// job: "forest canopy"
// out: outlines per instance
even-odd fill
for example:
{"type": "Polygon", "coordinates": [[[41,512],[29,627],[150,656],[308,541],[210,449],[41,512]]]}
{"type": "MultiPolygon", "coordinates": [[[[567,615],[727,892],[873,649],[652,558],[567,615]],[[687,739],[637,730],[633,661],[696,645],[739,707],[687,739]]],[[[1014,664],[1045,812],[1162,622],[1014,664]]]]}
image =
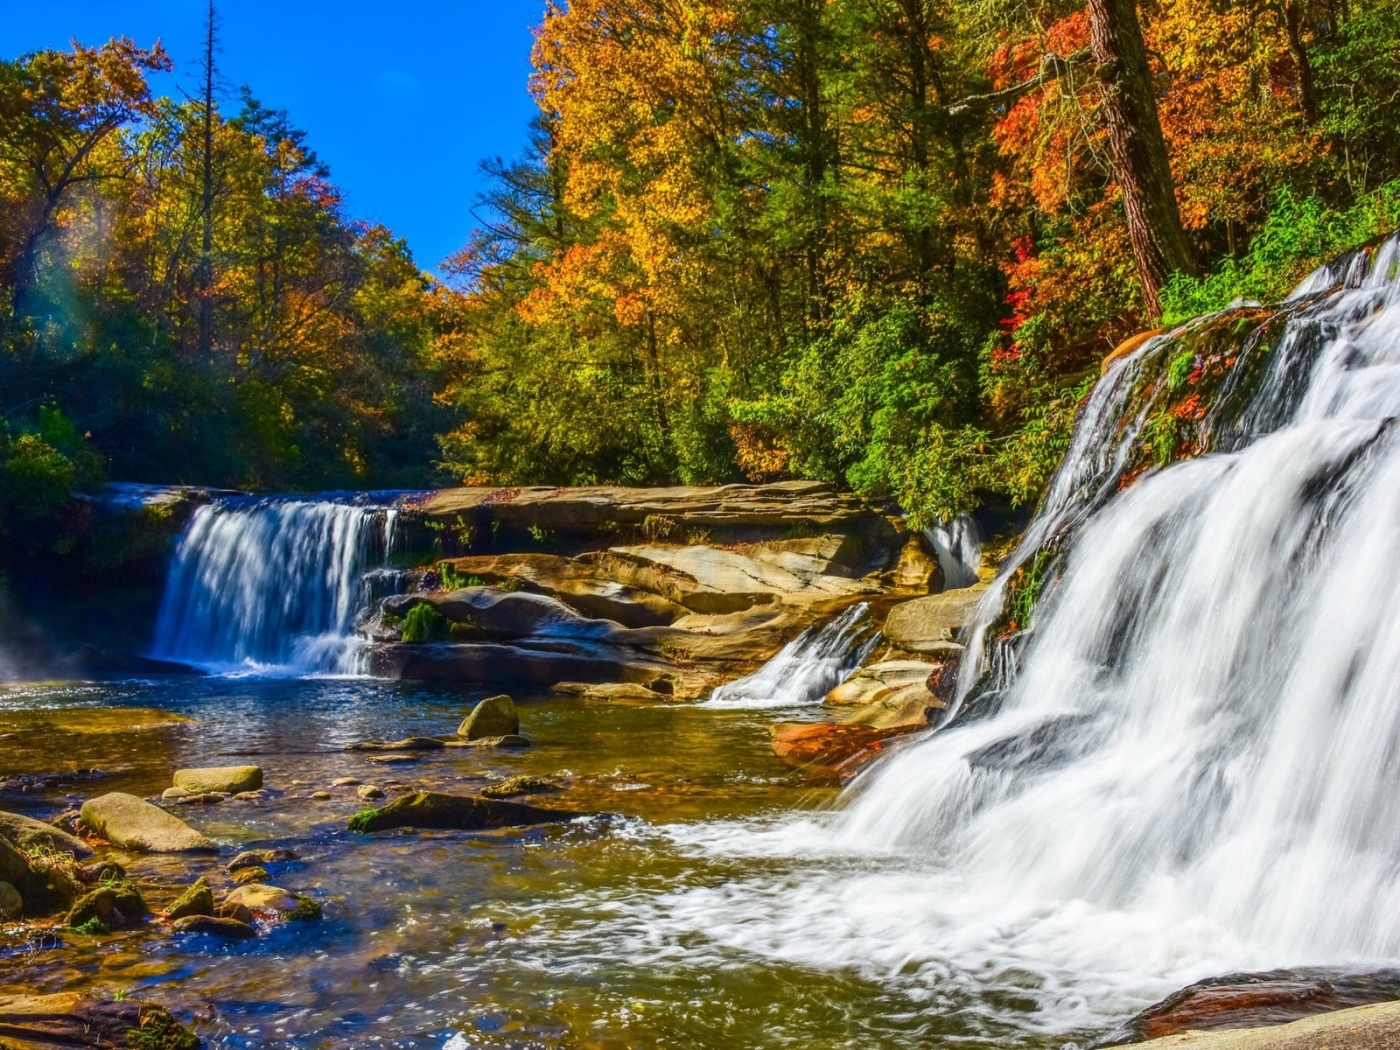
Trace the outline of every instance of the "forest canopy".
{"type": "Polygon", "coordinates": [[[172,67],[164,50],[123,39],[0,60],[0,500],[11,535],[104,478],[292,490],[474,484],[656,484],[813,477],[900,505],[920,524],[993,500],[1034,501],[1065,448],[1076,410],[1107,352],[1130,335],[1244,299],[1276,299],[1323,257],[1400,226],[1400,5],[1339,0],[1092,0],[1087,4],[1033,0],[576,0],[547,6],[536,32],[531,89],[539,108],[525,156],[492,162],[477,233],[437,274],[425,273],[390,229],[355,219],[306,132],[250,91],[218,88],[209,52],[192,97],[156,97],[149,78],[172,67]]]}

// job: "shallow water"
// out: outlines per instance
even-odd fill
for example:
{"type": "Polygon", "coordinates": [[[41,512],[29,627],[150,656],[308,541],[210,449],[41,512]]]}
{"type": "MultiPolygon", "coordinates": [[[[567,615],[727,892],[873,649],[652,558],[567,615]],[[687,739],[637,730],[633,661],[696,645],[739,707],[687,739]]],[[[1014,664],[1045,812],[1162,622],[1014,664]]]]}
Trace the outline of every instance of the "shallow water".
{"type": "Polygon", "coordinates": [[[266,802],[180,808],[177,812],[222,844],[220,858],[119,856],[134,877],[169,886],[205,874],[223,890],[222,863],[252,843],[291,845],[301,859],[271,868],[274,883],[323,901],[324,922],[276,929],[248,945],[169,935],[159,927],[99,937],[10,935],[0,962],[0,992],[81,989],[164,1001],[195,1023],[214,1047],[634,1047],[993,1047],[1018,1032],[1017,1046],[1062,1046],[1071,1032],[1041,1011],[1043,976],[1016,973],[954,978],[918,959],[906,967],[795,957],[757,941],[790,903],[876,878],[868,938],[883,938],[882,923],[899,922],[914,874],[883,858],[806,852],[805,840],[817,848],[832,791],[810,788],[771,755],[763,713],[683,705],[598,703],[569,698],[523,701],[522,722],[535,747],[519,752],[440,751],[408,764],[376,764],[344,744],[414,734],[450,734],[479,692],[350,679],[266,680],[212,678],[146,683],[26,686],[0,693],[0,769],[9,774],[97,767],[108,772],[101,780],[0,797],[0,806],[48,817],[92,794],[115,789],[156,796],[181,765],[257,762],[278,795],[266,802]],[[557,828],[475,834],[402,831],[365,838],[344,831],[345,817],[361,807],[352,787],[331,788],[337,776],[465,792],[524,771],[561,776],[567,789],[533,802],[604,814],[557,828]],[[331,802],[308,799],[319,788],[333,791],[331,802]]]}

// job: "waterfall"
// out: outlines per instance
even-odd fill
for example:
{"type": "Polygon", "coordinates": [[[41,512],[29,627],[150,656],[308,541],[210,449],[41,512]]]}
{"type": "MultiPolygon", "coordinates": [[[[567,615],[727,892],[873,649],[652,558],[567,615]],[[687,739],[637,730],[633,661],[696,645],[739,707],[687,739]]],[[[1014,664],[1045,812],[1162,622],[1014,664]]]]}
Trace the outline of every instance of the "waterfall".
{"type": "Polygon", "coordinates": [[[237,497],[217,500],[196,510],[174,554],[157,623],[154,656],[220,671],[254,671],[262,673],[357,673],[361,646],[353,628],[367,610],[372,592],[385,584],[366,570],[386,557],[392,548],[396,511],[392,505],[367,497],[237,497]]]}
{"type": "Polygon", "coordinates": [[[974,521],[970,515],[961,515],[949,521],[941,522],[933,528],[924,530],[924,534],[934,549],[943,572],[945,589],[951,589],[972,586],[978,582],[981,557],[981,539],[974,521]]]}
{"type": "Polygon", "coordinates": [[[869,620],[867,603],[861,603],[850,607],[825,625],[809,627],[752,674],[716,688],[706,703],[713,706],[754,709],[785,707],[816,703],[860,666],[878,643],[880,635],[869,620]]]}
{"type": "MultiPolygon", "coordinates": [[[[1214,421],[1216,452],[1154,470],[1125,485],[1124,467],[1147,422],[1129,395],[1148,368],[1179,352],[1173,335],[1154,340],[1109,373],[1085,408],[1072,447],[1014,563],[1022,564],[1052,536],[1062,537],[1063,559],[1046,584],[1015,667],[1005,670],[997,701],[892,760],[862,783],[840,826],[847,843],[938,857],[977,893],[1047,915],[1068,906],[1118,915],[1127,930],[1143,915],[1197,924],[1241,952],[1271,962],[1393,960],[1400,955],[1400,426],[1400,252],[1394,240],[1348,267],[1342,287],[1315,276],[1240,349],[1222,396],[1241,390],[1247,367],[1259,381],[1243,410],[1214,421]]],[[[970,652],[979,652],[997,613],[1005,578],[984,604],[970,652]]],[[[974,663],[962,680],[966,691],[988,669],[974,663]]]]}

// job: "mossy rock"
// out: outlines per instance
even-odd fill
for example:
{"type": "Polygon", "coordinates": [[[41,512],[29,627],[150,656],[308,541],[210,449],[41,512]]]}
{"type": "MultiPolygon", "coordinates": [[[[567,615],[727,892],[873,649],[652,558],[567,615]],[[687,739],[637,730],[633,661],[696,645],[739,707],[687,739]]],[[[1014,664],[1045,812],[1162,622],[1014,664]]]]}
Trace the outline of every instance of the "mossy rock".
{"type": "Polygon", "coordinates": [[[212,890],[206,878],[200,876],[171,906],[166,913],[166,918],[172,920],[196,916],[213,916],[215,912],[215,904],[212,890]]]}
{"type": "Polygon", "coordinates": [[[381,809],[364,810],[353,815],[348,822],[349,831],[368,833],[399,827],[412,827],[448,830],[477,830],[568,821],[582,814],[534,807],[528,804],[494,800],[477,796],[462,796],[435,792],[422,791],[399,797],[381,809]]]}
{"type": "Polygon", "coordinates": [[[498,799],[521,795],[536,794],[560,790],[559,784],[551,778],[526,775],[518,775],[496,784],[489,785],[481,790],[480,794],[487,798],[498,799]]]}
{"type": "Polygon", "coordinates": [[[172,932],[177,934],[192,933],[199,933],[227,939],[254,939],[258,935],[251,924],[235,917],[219,917],[200,914],[187,916],[173,923],[172,932]]]}
{"type": "Polygon", "coordinates": [[[252,883],[265,883],[270,881],[271,877],[266,869],[258,865],[241,867],[232,872],[230,877],[237,884],[242,885],[252,883]]]}
{"type": "Polygon", "coordinates": [[[319,921],[323,915],[323,910],[321,904],[310,897],[299,893],[296,897],[297,906],[283,915],[287,922],[302,922],[319,921]]]}
{"type": "Polygon", "coordinates": [[[147,913],[147,907],[139,891],[129,882],[120,882],[100,887],[81,897],[70,909],[65,920],[65,926],[85,932],[105,932],[137,925],[147,913]]]}
{"type": "Polygon", "coordinates": [[[177,1022],[164,1008],[150,1004],[140,1004],[140,1012],[138,1025],[126,1033],[125,1040],[128,1050],[200,1050],[201,1040],[177,1022]]]}
{"type": "Polygon", "coordinates": [[[484,699],[477,704],[469,715],[459,726],[456,735],[471,740],[519,734],[520,720],[514,701],[510,696],[502,694],[484,699]]]}

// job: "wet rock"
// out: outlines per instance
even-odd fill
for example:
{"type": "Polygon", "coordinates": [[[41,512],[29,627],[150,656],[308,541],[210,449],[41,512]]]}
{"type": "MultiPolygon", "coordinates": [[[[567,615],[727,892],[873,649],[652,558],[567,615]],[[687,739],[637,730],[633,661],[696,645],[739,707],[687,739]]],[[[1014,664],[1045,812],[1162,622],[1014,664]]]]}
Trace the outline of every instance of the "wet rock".
{"type": "Polygon", "coordinates": [[[200,914],[187,916],[176,921],[172,927],[172,932],[177,934],[192,933],[205,934],[226,939],[248,940],[256,938],[257,934],[251,923],[232,917],[223,917],[200,914]]]}
{"type": "Polygon", "coordinates": [[[199,1050],[201,1042],[184,1028],[162,1007],[134,1000],[106,1002],[72,993],[60,993],[53,995],[0,997],[0,1030],[6,1050],[109,1050],[116,1047],[128,1047],[132,1050],[199,1050]]]}
{"type": "Polygon", "coordinates": [[[309,796],[310,799],[321,801],[329,800],[333,797],[329,792],[323,791],[314,791],[309,796]]]}
{"type": "Polygon", "coordinates": [[[457,735],[468,740],[507,736],[519,734],[520,720],[514,701],[510,696],[502,694],[484,699],[475,706],[468,717],[458,726],[457,735]]]}
{"type": "Polygon", "coordinates": [[[446,746],[443,741],[434,738],[422,737],[409,737],[401,740],[389,742],[366,742],[353,744],[345,746],[347,751],[415,751],[438,750],[446,746]]]}
{"type": "Polygon", "coordinates": [[[255,765],[196,768],[176,770],[173,779],[174,785],[185,790],[187,794],[202,794],[214,792],[234,793],[260,789],[263,783],[263,770],[255,765]]]}
{"type": "Polygon", "coordinates": [[[464,830],[475,830],[568,821],[582,814],[540,808],[521,803],[501,801],[473,796],[461,796],[435,792],[421,791],[410,795],[401,796],[380,809],[363,811],[352,816],[348,823],[349,830],[366,833],[400,827],[464,830]]]}
{"type": "Polygon", "coordinates": [[[231,796],[221,792],[207,792],[203,793],[184,795],[175,802],[179,805],[212,805],[219,804],[227,800],[231,796]]]}
{"type": "Polygon", "coordinates": [[[297,859],[297,854],[291,850],[282,848],[272,848],[261,850],[247,850],[240,853],[226,866],[225,870],[230,874],[242,868],[250,867],[293,860],[297,859]]]}
{"type": "Polygon", "coordinates": [[[947,650],[946,643],[956,641],[956,637],[969,621],[987,587],[979,584],[901,603],[890,609],[883,628],[886,640],[897,648],[911,652],[935,653],[947,650]]]}
{"type": "Polygon", "coordinates": [[[225,901],[219,905],[217,911],[218,917],[234,919],[248,925],[253,923],[254,917],[251,911],[246,905],[236,902],[225,901]]]}
{"type": "Polygon", "coordinates": [[[166,919],[175,920],[193,916],[212,916],[215,910],[214,895],[206,878],[200,877],[166,910],[166,919]]]}
{"type": "Polygon", "coordinates": [[[261,801],[268,797],[265,790],[259,789],[259,790],[239,792],[233,796],[234,800],[248,802],[261,801]]]}
{"type": "Polygon", "coordinates": [[[71,809],[65,811],[51,821],[51,826],[71,834],[76,832],[80,818],[80,811],[76,809],[71,809]]]}
{"type": "Polygon", "coordinates": [[[20,919],[23,915],[24,909],[24,902],[19,892],[14,886],[7,882],[0,881],[0,920],[11,921],[20,919]]]}
{"type": "Polygon", "coordinates": [[[480,793],[483,797],[497,799],[520,795],[535,794],[560,790],[559,784],[550,778],[526,775],[519,775],[483,788],[480,793]]]}
{"type": "Polygon", "coordinates": [[[213,849],[213,843],[203,835],[175,816],[133,795],[113,792],[85,802],[80,812],[82,824],[96,835],[124,848],[145,852],[175,852],[213,849]]]}
{"type": "Polygon", "coordinates": [[[79,898],[68,912],[65,923],[68,927],[85,932],[103,932],[131,927],[140,923],[147,913],[146,905],[139,891],[130,882],[121,882],[102,886],[79,898]]]}
{"type": "Polygon", "coordinates": [[[380,799],[385,797],[385,792],[377,786],[373,785],[362,785],[356,790],[357,798],[363,801],[368,801],[380,799]]]}
{"type": "Polygon", "coordinates": [[[54,826],[20,815],[0,811],[0,837],[21,850],[43,849],[59,853],[66,853],[78,858],[84,858],[92,855],[92,849],[80,839],[54,826]]]}
{"type": "Polygon", "coordinates": [[[322,913],[321,906],[311,898],[275,886],[263,884],[249,884],[237,888],[229,893],[225,900],[225,905],[244,906],[255,916],[266,914],[288,921],[312,921],[320,918],[322,913]]]}
{"type": "Polygon", "coordinates": [[[161,796],[162,800],[180,800],[186,797],[188,793],[183,788],[177,787],[171,787],[164,790],[161,796]]]}
{"type": "Polygon", "coordinates": [[[776,755],[788,764],[801,768],[818,779],[836,781],[847,780],[868,762],[880,754],[893,738],[912,732],[919,727],[903,727],[881,729],[869,726],[834,723],[778,723],[771,728],[771,744],[776,755]]]}
{"type": "Polygon", "coordinates": [[[249,866],[240,868],[231,873],[231,878],[236,884],[243,885],[253,883],[265,883],[270,881],[270,875],[266,869],[260,866],[249,866]]]}
{"type": "MultiPolygon", "coordinates": [[[[1095,1046],[1105,1047],[1182,1037],[1181,1033],[1284,1025],[1302,1018],[1368,1004],[1400,999],[1400,971],[1388,970],[1362,974],[1316,969],[1226,975],[1193,984],[1142,1012],[1095,1046]]],[[[1316,1045],[1335,1046],[1325,1042],[1316,1045]]]]}
{"type": "Polygon", "coordinates": [[[29,859],[6,840],[0,838],[0,880],[13,886],[26,898],[39,893],[43,888],[41,880],[31,867],[29,859]]]}
{"type": "Polygon", "coordinates": [[[361,780],[355,777],[341,777],[332,781],[332,786],[336,787],[357,786],[361,784],[361,780]]]}

